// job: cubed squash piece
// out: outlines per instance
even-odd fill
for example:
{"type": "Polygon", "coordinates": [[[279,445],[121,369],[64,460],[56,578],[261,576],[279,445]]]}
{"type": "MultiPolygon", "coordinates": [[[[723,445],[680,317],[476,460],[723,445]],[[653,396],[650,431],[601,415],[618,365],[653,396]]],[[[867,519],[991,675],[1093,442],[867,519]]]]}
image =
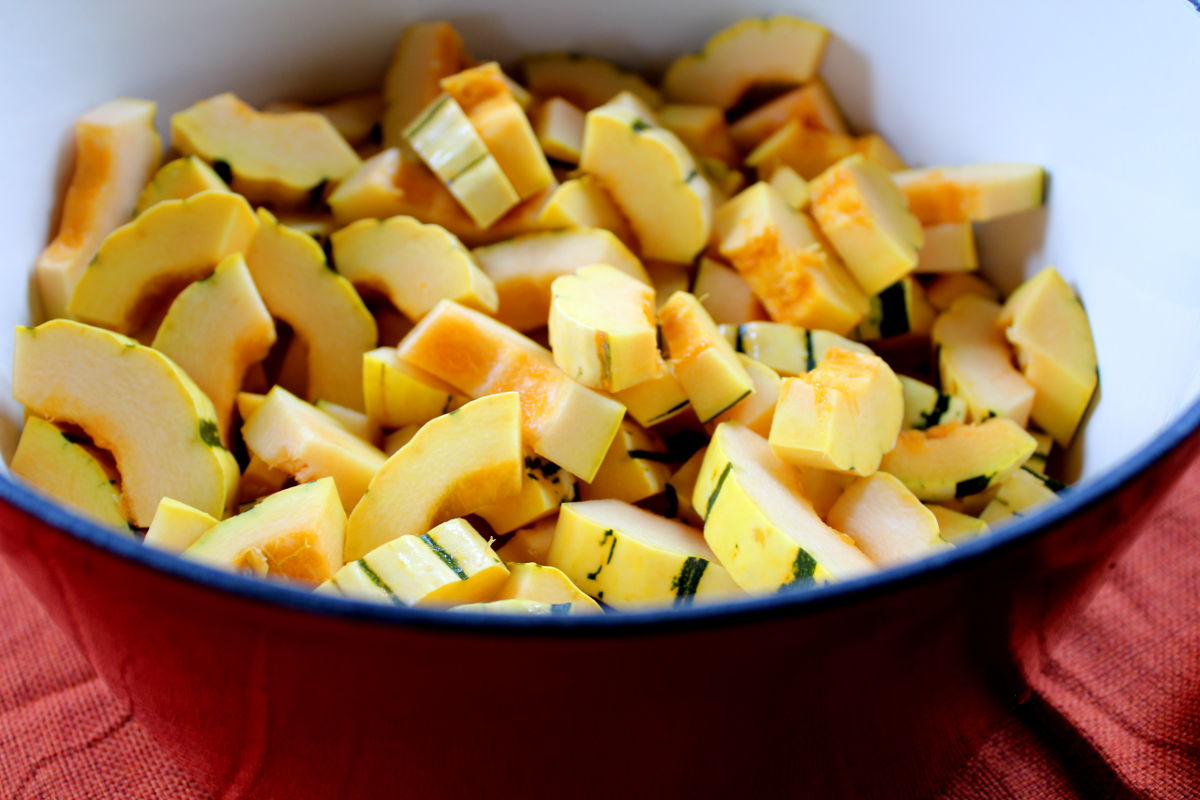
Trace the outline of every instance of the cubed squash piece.
{"type": "Polygon", "coordinates": [[[815,77],[803,86],[789,91],[749,112],[730,125],[730,133],[737,146],[748,152],[789,122],[795,120],[804,128],[847,135],[849,131],[835,100],[825,84],[819,77],[815,77]]]}
{"type": "Polygon", "coordinates": [[[607,103],[621,92],[630,92],[652,108],[662,105],[662,96],[639,75],[621,69],[612,63],[599,58],[574,53],[557,52],[530,55],[521,60],[526,86],[535,95],[542,98],[562,97],[585,112],[607,103]]]}
{"type": "Polygon", "coordinates": [[[525,234],[501,243],[474,249],[472,254],[478,264],[494,283],[499,299],[497,320],[521,332],[545,326],[549,317],[554,280],[587,265],[601,263],[614,267],[645,283],[650,282],[645,269],[637,257],[610,231],[598,229],[577,229],[557,232],[525,234]]]}
{"type": "Polygon", "coordinates": [[[677,263],[690,263],[707,242],[712,224],[713,200],[711,187],[701,174],[693,156],[674,134],[658,126],[626,107],[610,104],[588,112],[580,168],[598,179],[627,218],[637,238],[643,257],[677,263]]]}
{"type": "Polygon", "coordinates": [[[212,163],[225,163],[232,175],[231,188],[254,202],[288,206],[302,205],[325,184],[335,184],[355,171],[361,163],[359,157],[326,117],[313,112],[267,113],[257,111],[230,93],[224,93],[195,104],[171,117],[172,139],[177,149],[185,155],[197,155],[212,163]]]}
{"type": "Polygon", "coordinates": [[[1054,486],[1061,485],[1026,467],[1022,467],[998,485],[995,495],[981,513],[979,520],[993,526],[1003,521],[1027,516],[1040,507],[1059,499],[1054,486]]]}
{"type": "Polygon", "coordinates": [[[718,324],[735,324],[755,320],[766,320],[767,314],[748,283],[737,271],[711,258],[702,257],[699,264],[691,290],[718,324]]]}
{"type": "Polygon", "coordinates": [[[422,424],[415,423],[411,423],[391,432],[384,437],[383,450],[387,456],[393,455],[412,439],[422,426],[422,424]]]}
{"type": "Polygon", "coordinates": [[[82,275],[71,300],[71,314],[82,321],[125,333],[139,329],[157,298],[210,274],[219,262],[228,256],[246,251],[258,227],[254,214],[243,197],[229,192],[209,191],[185,199],[160,203],[108,236],[82,275]]]}
{"type": "Polygon", "coordinates": [[[441,82],[442,89],[461,107],[521,199],[527,199],[550,186],[554,178],[528,117],[512,91],[512,85],[495,62],[488,62],[444,78],[441,82]]]}
{"type": "Polygon", "coordinates": [[[712,158],[731,166],[737,165],[739,161],[737,151],[731,138],[723,109],[710,105],[680,104],[667,104],[655,111],[661,126],[672,132],[698,157],[712,158]]]}
{"type": "Polygon", "coordinates": [[[120,335],[72,321],[54,319],[35,328],[18,328],[14,340],[13,397],[31,412],[48,419],[75,424],[84,430],[96,445],[112,453],[121,477],[122,504],[137,527],[149,527],[161,497],[171,497],[220,518],[232,504],[239,474],[235,460],[222,445],[212,403],[181,368],[159,352],[120,335]]]}
{"type": "Polygon", "coordinates": [[[879,293],[912,271],[917,262],[917,252],[923,241],[923,228],[908,209],[906,200],[884,169],[860,155],[854,155],[839,161],[814,179],[811,187],[813,216],[863,290],[869,294],[879,293]]]}
{"type": "Polygon", "coordinates": [[[942,392],[926,383],[901,374],[900,378],[904,395],[904,415],[901,428],[906,429],[924,430],[951,422],[964,422],[966,418],[966,403],[959,397],[942,392]]]}
{"type": "Polygon", "coordinates": [[[237,495],[238,504],[252,502],[278,491],[285,487],[292,478],[288,473],[271,467],[259,457],[251,454],[239,481],[237,495]]]}
{"type": "Polygon", "coordinates": [[[734,350],[695,296],[686,292],[676,292],[659,311],[663,340],[675,373],[700,421],[706,423],[731,408],[754,391],[753,381],[734,350]]]}
{"type": "Polygon", "coordinates": [[[115,478],[103,462],[84,445],[72,440],[68,434],[53,423],[36,416],[28,416],[9,466],[12,473],[33,487],[101,525],[126,533],[131,532],[115,478]]]}
{"type": "Polygon", "coordinates": [[[726,201],[745,186],[745,175],[741,170],[730,166],[721,160],[705,156],[697,157],[697,166],[713,188],[714,203],[718,205],[726,201]]]}
{"type": "Polygon", "coordinates": [[[426,225],[411,217],[398,216],[383,220],[366,219],[358,221],[334,233],[331,238],[334,262],[339,272],[355,285],[369,287],[383,293],[400,311],[413,320],[418,320],[443,298],[493,314],[497,310],[499,302],[493,282],[475,263],[470,253],[454,235],[437,225],[426,225]]]}
{"type": "Polygon", "coordinates": [[[946,542],[952,545],[958,545],[982,535],[989,530],[989,524],[975,517],[959,512],[938,504],[928,504],[927,508],[933,513],[939,524],[939,536],[946,542]]]}
{"type": "Polygon", "coordinates": [[[881,458],[894,446],[903,418],[903,392],[900,382],[886,362],[877,356],[833,349],[815,369],[803,375],[783,381],[769,437],[772,448],[781,458],[795,465],[868,475],[877,471],[881,458]]]}
{"type": "Polygon", "coordinates": [[[255,286],[242,255],[236,253],[224,259],[210,276],[189,286],[173,301],[154,338],[153,347],[167,355],[188,374],[212,401],[223,440],[228,446],[234,403],[248,366],[266,357],[276,339],[274,323],[255,286]]]}
{"type": "Polygon", "coordinates": [[[578,164],[581,155],[585,121],[585,114],[581,109],[561,97],[551,97],[539,106],[533,117],[534,128],[541,147],[546,156],[559,162],[573,166],[578,164]]]}
{"type": "Polygon", "coordinates": [[[1023,427],[1027,423],[1035,395],[1034,388],[1013,365],[1011,351],[999,326],[1001,307],[994,302],[975,295],[964,295],[937,318],[932,330],[932,338],[938,353],[938,362],[943,390],[960,397],[967,403],[969,420],[980,421],[995,416],[1010,418],[1023,427]]]}
{"type": "Polygon", "coordinates": [[[694,491],[693,505],[704,516],[704,538],[738,585],[749,592],[769,592],[854,577],[875,570],[872,563],[853,542],[825,524],[801,493],[799,472],[776,456],[765,439],[737,423],[724,423],[717,427],[707,451],[694,491]]]}
{"type": "Polygon", "coordinates": [[[496,551],[498,556],[507,563],[524,563],[528,562],[546,564],[549,550],[553,540],[557,522],[557,513],[542,519],[530,526],[515,531],[510,539],[496,551]]]}
{"type": "Polygon", "coordinates": [[[486,520],[496,534],[501,535],[517,530],[557,512],[560,504],[577,498],[577,484],[574,476],[551,462],[527,453],[524,460],[520,491],[515,496],[507,497],[491,505],[478,509],[475,513],[486,520]]]}
{"type": "Polygon", "coordinates": [[[665,605],[686,606],[701,601],[727,599],[739,596],[740,591],[705,543],[700,531],[617,500],[597,500],[565,504],[562,508],[548,558],[549,565],[560,569],[584,592],[619,610],[633,610],[665,605]]]}
{"type": "Polygon", "coordinates": [[[773,171],[767,182],[780,193],[788,204],[798,211],[805,211],[809,209],[811,204],[811,195],[808,182],[789,166],[781,165],[773,171]]]}
{"type": "Polygon", "coordinates": [[[442,94],[421,112],[404,132],[406,141],[455,198],[463,209],[480,228],[488,228],[520,202],[520,197],[463,108],[450,95],[442,94]]]}
{"type": "Polygon", "coordinates": [[[348,597],[379,602],[390,602],[397,605],[445,607],[491,600],[508,577],[508,570],[483,538],[466,520],[455,518],[446,521],[422,534],[406,534],[388,541],[359,558],[348,563],[331,578],[330,588],[348,597]]]}
{"type": "Polygon", "coordinates": [[[739,359],[751,378],[754,388],[752,394],[740,401],[727,411],[713,419],[711,424],[718,424],[725,421],[737,421],[762,436],[767,437],[770,431],[781,390],[781,379],[779,374],[764,364],[742,354],[738,354],[739,359]]]}
{"type": "Polygon", "coordinates": [[[256,574],[261,577],[274,576],[314,585],[327,581],[342,565],[342,551],[346,519],[333,478],[326,478],[286,489],[264,499],[247,510],[212,527],[183,552],[183,556],[217,567],[256,574]]]}
{"type": "Polygon", "coordinates": [[[466,399],[447,384],[399,358],[396,349],[384,347],[363,354],[363,388],[367,417],[383,428],[401,428],[414,424],[422,424],[465,403],[466,399]]]}
{"type": "Polygon", "coordinates": [[[829,37],[828,30],[817,24],[791,16],[781,15],[775,17],[746,19],[722,30],[711,37],[699,52],[682,56],[670,65],[663,79],[664,92],[672,101],[711,104],[727,109],[735,105],[748,88],[760,84],[804,84],[815,76],[829,37]]]}
{"type": "Polygon", "coordinates": [[[555,363],[569,376],[586,386],[614,392],[629,388],[658,374],[663,366],[657,343],[657,331],[654,310],[654,290],[646,284],[605,263],[582,267],[573,274],[557,278],[552,285],[552,301],[549,319],[549,337],[555,363]]]}
{"type": "Polygon", "coordinates": [[[856,329],[856,336],[859,340],[868,342],[903,335],[929,335],[937,313],[927,300],[920,284],[911,276],[906,276],[869,298],[869,309],[866,316],[856,329]]]}
{"type": "Polygon", "coordinates": [[[599,183],[592,176],[583,175],[562,183],[549,197],[541,212],[540,221],[547,229],[597,228],[612,232],[627,246],[635,241],[628,224],[612,199],[599,183]]]}
{"type": "Polygon", "coordinates": [[[326,477],[333,477],[347,511],[352,510],[359,501],[376,472],[384,465],[385,457],[381,451],[347,430],[330,416],[277,385],[243,424],[243,435],[248,450],[273,468],[288,473],[300,483],[326,477]]]}
{"type": "Polygon", "coordinates": [[[579,499],[586,500],[614,499],[632,503],[657,495],[663,491],[670,475],[667,465],[671,459],[660,438],[627,419],[621,423],[620,429],[594,478],[579,486],[579,499]]]}
{"type": "Polygon", "coordinates": [[[1016,289],[1004,305],[997,320],[1015,350],[1022,374],[1035,390],[1031,418],[1065,447],[1071,440],[1089,404],[1098,382],[1098,368],[1094,342],[1087,314],[1068,284],[1053,267],[1047,267],[1016,289]]]}
{"type": "Polygon", "coordinates": [[[362,355],[376,346],[377,327],[371,314],[349,281],[330,268],[321,246],[308,235],[282,224],[267,209],[258,209],[258,231],[246,254],[246,263],[263,300],[271,314],[287,323],[305,346],[307,400],[323,399],[357,410],[363,409],[362,355]]]}
{"type": "Polygon", "coordinates": [[[791,121],[765,139],[746,157],[745,164],[756,171],[760,179],[765,179],[784,167],[792,168],[804,180],[812,180],[825,170],[838,162],[859,152],[856,140],[848,135],[808,128],[797,121],[791,121]]]}
{"type": "Polygon", "coordinates": [[[1045,171],[1038,165],[1009,163],[927,168],[901,171],[893,174],[893,178],[906,197],[912,213],[926,226],[967,221],[980,222],[1034,208],[1043,203],[1045,171]]]}
{"type": "Polygon", "coordinates": [[[161,144],[155,125],[156,104],[149,101],[123,98],[108,102],[85,113],[75,124],[75,164],[63,203],[60,223],[55,238],[38,257],[35,274],[45,317],[49,319],[67,316],[71,298],[80,279],[104,239],[133,215],[140,191],[160,164],[161,144]]]}
{"type": "Polygon", "coordinates": [[[619,426],[625,410],[619,403],[575,382],[554,364],[551,352],[492,318],[445,300],[419,323],[398,348],[400,357],[472,397],[514,391],[520,395],[522,429],[526,443],[540,455],[587,481],[593,478],[619,426]]]}
{"type": "Polygon", "coordinates": [[[979,265],[973,226],[971,222],[951,222],[926,226],[924,230],[924,241],[918,253],[918,260],[913,272],[920,273],[948,273],[969,272],[978,269],[979,265]]]}
{"type": "Polygon", "coordinates": [[[403,144],[405,130],[423,109],[441,94],[440,80],[470,66],[473,62],[460,35],[448,21],[425,21],[409,25],[402,33],[393,52],[384,81],[384,107],[382,121],[383,142],[386,148],[397,147],[403,144]]]}
{"type": "Polygon", "coordinates": [[[357,559],[398,536],[419,535],[435,525],[474,512],[520,491],[523,462],[521,439],[521,406],[518,398],[512,391],[486,396],[425,424],[407,444],[390,457],[372,480],[369,489],[351,515],[346,540],[346,561],[357,559]]]}
{"type": "Polygon", "coordinates": [[[807,329],[781,323],[755,321],[735,326],[721,326],[726,337],[738,351],[766,365],[782,376],[789,377],[803,374],[815,368],[833,348],[870,355],[874,352],[867,346],[825,330],[807,329]]]}
{"type": "Polygon", "coordinates": [[[592,598],[585,594],[559,569],[534,563],[513,563],[509,565],[510,574],[496,595],[498,600],[522,600],[540,602],[559,607],[565,604],[570,606],[569,613],[602,613],[602,609],[592,598]]]}
{"type": "Polygon", "coordinates": [[[229,191],[228,186],[205,161],[195,156],[183,156],[167,163],[161,167],[140,194],[135,211],[135,216],[163,200],[183,199],[204,191],[229,191]]]}
{"type": "Polygon", "coordinates": [[[220,522],[212,516],[165,496],[160,502],[152,522],[144,538],[144,544],[175,553],[182,553],[197,541],[205,533],[220,522]]]}
{"type": "Polygon", "coordinates": [[[714,230],[715,241],[720,252],[745,277],[773,320],[845,334],[852,330],[868,311],[867,297],[835,255],[827,250],[812,220],[789,206],[782,196],[768,184],[759,182],[723,205],[717,215],[714,230]]]}
{"type": "Polygon", "coordinates": [[[849,485],[857,479],[853,474],[849,474],[809,467],[802,467],[797,470],[802,496],[811,504],[818,515],[824,520],[828,520],[829,511],[849,485]]]}
{"type": "Polygon", "coordinates": [[[1031,436],[1033,436],[1037,444],[1034,454],[1030,456],[1029,460],[1025,465],[1045,475],[1047,463],[1054,441],[1052,436],[1034,431],[1030,431],[1031,436]]]}
{"type": "Polygon", "coordinates": [[[935,502],[975,495],[1004,480],[1022,465],[1037,446],[1035,440],[1015,422],[1005,418],[994,418],[978,424],[947,423],[925,431],[907,430],[900,433],[895,446],[882,460],[879,468],[896,476],[920,499],[935,502]]]}
{"type": "Polygon", "coordinates": [[[934,308],[940,311],[946,311],[963,294],[973,294],[994,301],[999,301],[1000,293],[995,287],[976,274],[958,273],[951,273],[938,276],[926,289],[926,297],[934,308]]]}
{"type": "Polygon", "coordinates": [[[881,566],[889,566],[917,559],[946,547],[947,543],[940,538],[938,520],[897,478],[885,472],[878,472],[870,476],[859,478],[847,487],[828,512],[828,522],[832,527],[850,536],[871,560],[881,566]]]}
{"type": "Polygon", "coordinates": [[[690,405],[689,399],[670,362],[664,362],[663,367],[658,374],[634,386],[613,395],[616,400],[625,406],[630,415],[641,425],[648,427],[665,421],[685,411],[690,405]]]}

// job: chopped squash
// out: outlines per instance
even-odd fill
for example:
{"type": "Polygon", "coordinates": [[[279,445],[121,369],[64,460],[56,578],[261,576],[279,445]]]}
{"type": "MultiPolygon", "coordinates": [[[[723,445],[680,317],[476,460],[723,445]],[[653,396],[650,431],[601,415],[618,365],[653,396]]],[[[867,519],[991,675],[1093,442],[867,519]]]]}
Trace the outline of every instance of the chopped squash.
{"type": "Polygon", "coordinates": [[[586,500],[614,499],[632,503],[660,494],[665,488],[670,472],[666,464],[671,459],[661,441],[651,432],[643,429],[634,422],[625,420],[621,426],[594,478],[579,486],[579,499],[586,500]]]}
{"type": "Polygon", "coordinates": [[[145,544],[175,553],[182,553],[192,545],[205,533],[220,522],[207,513],[165,496],[160,502],[152,522],[143,540],[145,544]]]}
{"type": "Polygon", "coordinates": [[[947,543],[940,537],[938,519],[897,478],[885,472],[878,472],[870,476],[859,478],[847,487],[828,512],[828,523],[834,528],[850,536],[873,562],[881,566],[888,566],[913,560],[946,547],[947,543]]]}
{"type": "Polygon", "coordinates": [[[708,422],[731,408],[754,391],[753,381],[737,357],[737,353],[720,332],[711,317],[695,297],[687,292],[676,292],[659,311],[663,340],[675,374],[701,422],[708,422]]]}
{"type": "Polygon", "coordinates": [[[245,251],[258,228],[254,214],[243,196],[223,191],[207,191],[182,200],[167,201],[158,204],[107,237],[81,277],[71,301],[71,314],[82,321],[125,333],[137,330],[148,315],[153,302],[164,294],[207,276],[227,256],[245,251]]]}
{"type": "Polygon", "coordinates": [[[625,71],[603,59],[572,53],[559,52],[532,55],[522,59],[522,65],[526,85],[533,94],[542,98],[562,97],[585,112],[609,102],[616,95],[628,91],[653,108],[662,105],[661,95],[637,74],[625,71]]]}
{"type": "Polygon", "coordinates": [[[663,81],[664,92],[672,101],[709,104],[728,109],[735,105],[748,88],[760,84],[804,84],[814,77],[829,37],[829,31],[820,25],[791,16],[781,15],[769,18],[743,20],[719,32],[710,38],[700,52],[683,56],[670,64],[663,81]]]}
{"type": "Polygon", "coordinates": [[[795,465],[853,473],[864,476],[875,473],[884,454],[891,450],[900,431],[904,408],[901,384],[887,363],[877,356],[833,349],[816,368],[803,375],[783,381],[769,437],[772,449],[783,459],[795,465]]]}
{"type": "Polygon", "coordinates": [[[577,165],[581,156],[585,122],[585,115],[583,111],[568,101],[560,97],[551,97],[539,106],[533,118],[534,128],[539,142],[546,156],[564,164],[577,165]]]}
{"type": "Polygon", "coordinates": [[[604,263],[581,267],[573,274],[557,278],[552,285],[553,297],[549,319],[549,336],[555,362],[566,374],[586,386],[613,392],[629,388],[660,373],[662,369],[662,360],[658,349],[653,300],[654,292],[651,287],[619,270],[604,263]]]}
{"type": "Polygon", "coordinates": [[[1036,449],[1036,441],[1015,422],[1006,418],[993,418],[981,423],[968,425],[951,422],[924,431],[906,430],[901,432],[893,449],[884,456],[879,468],[896,476],[921,500],[938,502],[975,495],[1004,480],[1022,465],[1036,449]]]}
{"type": "Polygon", "coordinates": [[[513,563],[509,565],[510,575],[497,593],[498,601],[520,600],[546,603],[557,609],[568,604],[570,613],[602,613],[600,606],[591,598],[585,594],[562,572],[556,568],[535,563],[513,563]]]}
{"type": "Polygon", "coordinates": [[[413,424],[423,424],[464,404],[466,399],[447,384],[401,359],[395,348],[384,347],[363,354],[363,391],[367,417],[382,428],[401,428],[413,424]]]}
{"type": "Polygon", "coordinates": [[[553,463],[527,453],[525,457],[520,491],[514,496],[505,498],[491,505],[478,509],[475,513],[486,520],[496,534],[500,535],[514,531],[555,513],[562,503],[579,498],[575,477],[553,463]]]}
{"type": "Polygon", "coordinates": [[[423,224],[414,218],[400,216],[383,220],[363,219],[335,232],[331,238],[334,265],[354,285],[369,287],[384,293],[397,309],[413,320],[418,320],[441,300],[448,299],[479,310],[494,313],[499,303],[493,282],[475,263],[470,253],[457,238],[439,226],[423,224]]]}
{"type": "Polygon", "coordinates": [[[696,602],[737,597],[740,592],[697,530],[616,500],[595,500],[586,502],[565,504],[561,510],[553,542],[547,557],[549,564],[565,573],[575,585],[597,599],[622,611],[663,605],[688,606],[696,602]]]}
{"type": "Polygon", "coordinates": [[[367,492],[351,515],[346,540],[346,560],[354,560],[398,536],[417,535],[442,522],[476,511],[520,492],[523,460],[520,403],[515,393],[505,392],[479,399],[429,422],[387,461],[372,480],[367,492]]]}
{"type": "Polygon", "coordinates": [[[472,61],[460,36],[450,23],[443,21],[427,21],[411,24],[405,29],[395,47],[384,81],[384,105],[382,121],[382,134],[385,147],[398,147],[404,143],[404,132],[421,111],[441,93],[440,80],[470,66],[472,61]]]}
{"type": "Polygon", "coordinates": [[[229,191],[229,187],[206,162],[195,156],[183,156],[163,165],[141,192],[135,211],[135,216],[163,200],[183,199],[204,191],[229,191]]]}
{"type": "Polygon", "coordinates": [[[75,167],[66,194],[56,236],[37,259],[36,278],[45,317],[49,319],[66,317],[76,285],[106,237],[131,218],[143,187],[158,167],[161,155],[161,143],[154,124],[156,105],[151,101],[118,98],[91,110],[79,118],[75,126],[75,167]]]}
{"type": "Polygon", "coordinates": [[[723,109],[709,105],[667,104],[655,111],[660,125],[674,133],[695,156],[715,159],[730,166],[737,166],[739,159],[727,125],[723,109]]]}
{"type": "Polygon", "coordinates": [[[924,241],[918,253],[918,260],[914,269],[915,273],[947,273],[968,272],[978,269],[979,264],[976,248],[973,225],[969,222],[949,222],[924,227],[924,241]]]}
{"type": "Polygon", "coordinates": [[[834,98],[823,81],[819,77],[762,105],[740,118],[730,126],[730,134],[737,146],[746,151],[751,151],[772,134],[794,119],[804,128],[844,135],[848,135],[849,131],[834,98]]]}
{"type": "Polygon", "coordinates": [[[291,206],[303,204],[326,184],[335,184],[355,171],[361,160],[325,116],[311,112],[296,112],[277,114],[258,112],[231,93],[225,93],[195,104],[171,117],[173,143],[185,155],[197,155],[212,163],[224,163],[232,175],[231,188],[255,202],[291,206]]]}
{"type": "Polygon", "coordinates": [[[893,178],[906,197],[913,214],[926,226],[939,224],[971,221],[980,222],[1034,208],[1043,204],[1045,173],[1040,166],[1025,164],[980,164],[966,166],[914,169],[894,173],[893,178]]]}
{"type": "Polygon", "coordinates": [[[735,270],[711,258],[701,257],[691,291],[718,324],[735,324],[767,318],[766,311],[745,279],[735,270]]]}
{"type": "Polygon", "coordinates": [[[550,195],[541,211],[540,222],[548,229],[563,229],[596,228],[610,231],[628,246],[635,240],[628,224],[612,199],[599,183],[591,175],[582,176],[565,181],[550,195]]]}

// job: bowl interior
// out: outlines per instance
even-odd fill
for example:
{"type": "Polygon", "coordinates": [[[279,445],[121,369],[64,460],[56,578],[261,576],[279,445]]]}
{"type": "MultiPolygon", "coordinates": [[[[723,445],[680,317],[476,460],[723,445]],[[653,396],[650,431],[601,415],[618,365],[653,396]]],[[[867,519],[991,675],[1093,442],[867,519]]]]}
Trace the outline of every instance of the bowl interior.
{"type": "MultiPolygon", "coordinates": [[[[1200,16],[1186,0],[1155,0],[1132,13],[1114,0],[1091,3],[1086,10],[1028,0],[986,6],[917,0],[902,3],[818,2],[768,3],[769,7],[822,22],[835,33],[822,70],[855,127],[881,131],[912,165],[1023,160],[1047,165],[1051,174],[1049,208],[984,226],[979,234],[986,272],[1006,291],[1047,263],[1057,266],[1082,296],[1092,321],[1101,363],[1101,394],[1070,458],[1085,480],[1096,477],[1137,450],[1200,396],[1200,255],[1192,233],[1200,212],[1200,149],[1189,145],[1183,132],[1200,130],[1200,98],[1191,75],[1200,16]]],[[[0,322],[0,455],[11,456],[23,414],[10,397],[12,327],[34,321],[30,278],[33,261],[53,232],[57,203],[70,170],[72,121],[88,108],[119,94],[156,99],[163,134],[170,114],[201,98],[230,89],[254,103],[275,99],[321,99],[378,85],[392,45],[406,21],[446,17],[457,24],[475,55],[509,62],[523,52],[554,49],[589,52],[653,71],[731,21],[769,9],[728,0],[646,3],[618,0],[559,8],[537,0],[511,0],[502,6],[466,0],[398,4],[382,0],[159,3],[152,0],[116,0],[84,16],[71,0],[48,0],[11,9],[3,33],[8,80],[0,90],[13,121],[1,129],[10,199],[0,223],[4,251],[0,322]]]]}

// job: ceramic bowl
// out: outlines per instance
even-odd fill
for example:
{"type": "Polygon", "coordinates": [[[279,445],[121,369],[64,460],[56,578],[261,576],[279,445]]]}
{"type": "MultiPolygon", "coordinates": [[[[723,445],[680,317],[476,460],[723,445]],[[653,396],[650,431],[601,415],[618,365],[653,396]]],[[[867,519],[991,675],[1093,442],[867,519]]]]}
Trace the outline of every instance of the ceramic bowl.
{"type": "MultiPolygon", "coordinates": [[[[1195,246],[1200,150],[1189,143],[1200,126],[1200,97],[1192,76],[1200,16],[1186,0],[1079,4],[900,2],[608,2],[559,6],[535,0],[416,2],[286,0],[179,2],[122,0],[81,8],[69,0],[48,0],[9,8],[0,58],[9,77],[0,90],[10,120],[0,129],[9,197],[0,224],[5,253],[0,310],[0,352],[11,353],[13,326],[31,322],[30,266],[52,232],[56,204],[69,171],[72,119],[117,94],[159,101],[161,122],[195,100],[229,89],[256,103],[279,98],[319,99],[377,85],[396,36],[409,20],[447,17],[458,25],[477,55],[506,60],[529,50],[579,50],[654,69],[730,22],[768,9],[808,16],[836,32],[822,71],[856,127],[882,131],[912,164],[1024,161],[1045,164],[1051,175],[1048,209],[986,226],[980,235],[987,273],[1006,290],[1045,264],[1055,264],[1081,294],[1093,322],[1101,366],[1101,393],[1069,461],[1081,480],[1054,507],[951,551],[870,577],[806,591],[715,606],[584,619],[486,618],[367,605],[210,570],[106,532],[0,476],[0,550],[114,689],[128,698],[137,720],[215,795],[252,798],[704,796],[921,797],[937,786],[1019,696],[1022,676],[1054,642],[1059,629],[1200,446],[1200,257],[1195,246]]],[[[0,359],[0,448],[10,456],[22,415],[10,398],[10,359],[0,359]]]]}

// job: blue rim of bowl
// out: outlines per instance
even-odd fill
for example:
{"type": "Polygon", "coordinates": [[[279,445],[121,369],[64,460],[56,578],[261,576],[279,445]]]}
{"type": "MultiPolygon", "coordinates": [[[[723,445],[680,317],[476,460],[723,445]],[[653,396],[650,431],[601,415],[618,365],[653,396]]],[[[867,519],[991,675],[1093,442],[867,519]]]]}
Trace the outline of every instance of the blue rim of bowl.
{"type": "Polygon", "coordinates": [[[314,593],[293,586],[224,571],[156,549],[83,518],[8,477],[0,477],[1,500],[62,531],[104,551],[205,588],[284,608],[352,622],[440,630],[450,634],[469,632],[498,635],[571,636],[647,635],[746,624],[796,616],[865,599],[880,594],[899,590],[917,581],[965,567],[1047,530],[1072,515],[1093,506],[1148,469],[1200,429],[1200,402],[1198,398],[1145,445],[1124,461],[1079,487],[1065,490],[1060,501],[1034,515],[1013,522],[988,535],[914,562],[846,581],[769,595],[716,603],[597,615],[555,616],[491,615],[385,605],[314,593]]]}

